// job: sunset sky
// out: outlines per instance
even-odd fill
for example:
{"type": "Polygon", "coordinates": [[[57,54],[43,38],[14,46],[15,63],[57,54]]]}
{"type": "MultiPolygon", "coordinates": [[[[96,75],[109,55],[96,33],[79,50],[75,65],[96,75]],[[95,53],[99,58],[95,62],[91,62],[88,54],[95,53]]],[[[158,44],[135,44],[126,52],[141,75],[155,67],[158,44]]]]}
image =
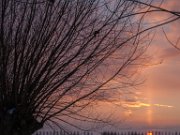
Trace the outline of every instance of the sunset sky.
{"type": "MultiPolygon", "coordinates": [[[[140,86],[136,91],[137,95],[137,101],[129,103],[126,108],[128,108],[126,112],[129,116],[122,125],[127,128],[134,127],[142,128],[144,127],[157,128],[176,127],[180,127],[180,68],[180,51],[171,46],[168,42],[163,33],[163,29],[165,30],[169,40],[175,44],[180,36],[180,21],[173,23],[173,24],[161,27],[155,31],[155,36],[147,52],[147,54],[151,57],[151,61],[146,65],[148,66],[143,67],[139,73],[141,77],[145,78],[145,83],[140,86]]],[[[180,0],[165,0],[162,6],[172,10],[180,10],[180,0]]],[[[165,15],[157,14],[154,16],[154,20],[158,21],[160,19],[165,15]]],[[[180,46],[180,42],[178,45],[180,46]]]]}
{"type": "Polygon", "coordinates": [[[33,134],[47,134],[82,135],[94,135],[101,135],[180,135],[180,0],[0,0],[0,135],[33,134]],[[173,131],[172,134],[167,133],[166,131],[173,131]]]}
{"type": "MultiPolygon", "coordinates": [[[[145,55],[149,57],[149,59],[137,69],[137,78],[144,82],[133,89],[133,94],[125,90],[124,97],[117,100],[112,100],[111,102],[107,102],[100,99],[98,104],[97,102],[97,107],[92,109],[90,106],[86,111],[87,116],[91,116],[91,114],[96,113],[98,118],[111,118],[113,125],[116,129],[161,129],[180,128],[180,64],[180,51],[171,45],[170,42],[180,47],[180,20],[172,23],[158,28],[157,29],[153,29],[152,34],[154,38],[145,55]]],[[[145,18],[147,23],[153,24],[154,22],[158,22],[168,18],[172,14],[165,14],[161,12],[161,13],[150,14],[145,18]]],[[[180,11],[180,0],[164,0],[164,2],[161,6],[164,8],[175,11],[180,11]]],[[[115,82],[112,81],[109,85],[116,86],[115,82]]],[[[73,121],[79,128],[78,122],[77,121],[73,121]]],[[[93,126],[98,127],[94,123],[90,126],[93,128],[93,126]]],[[[107,95],[108,98],[111,99],[111,95],[107,95]]],[[[106,124],[105,126],[102,130],[107,128],[106,124]]],[[[80,120],[79,124],[83,124],[81,122],[80,120]]],[[[158,2],[161,0],[157,0],[158,2]]]]}
{"type": "MultiPolygon", "coordinates": [[[[178,44],[178,40],[180,37],[180,21],[177,21],[170,24],[160,27],[157,29],[153,30],[154,37],[152,42],[145,55],[149,57],[144,66],[141,66],[138,70],[137,78],[141,79],[145,82],[135,88],[133,91],[134,94],[124,94],[124,98],[119,100],[108,103],[102,101],[101,106],[99,104],[95,111],[99,112],[98,117],[103,116],[108,117],[114,119],[114,124],[115,130],[120,129],[167,129],[180,128],[180,65],[180,50],[178,50],[174,47],[167,41],[166,37],[167,36],[169,41],[179,46],[180,48],[180,41],[178,44]],[[165,37],[164,31],[166,35],[165,37]]],[[[175,11],[180,11],[180,0],[164,0],[164,2],[161,6],[167,9],[175,11]]],[[[161,21],[171,16],[168,15],[170,14],[156,13],[148,16],[146,21],[151,23],[161,21]]],[[[111,86],[115,85],[114,83],[110,83],[111,86]]],[[[106,131],[107,126],[103,127],[106,131]]]]}

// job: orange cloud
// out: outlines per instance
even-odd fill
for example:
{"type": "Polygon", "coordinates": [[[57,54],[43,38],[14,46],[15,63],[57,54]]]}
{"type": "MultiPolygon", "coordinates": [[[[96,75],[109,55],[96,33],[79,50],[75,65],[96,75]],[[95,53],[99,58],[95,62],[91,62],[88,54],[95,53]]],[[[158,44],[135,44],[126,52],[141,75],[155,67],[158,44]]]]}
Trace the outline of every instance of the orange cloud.
{"type": "Polygon", "coordinates": [[[136,102],[132,104],[125,103],[124,106],[131,108],[135,108],[148,107],[154,106],[159,107],[171,108],[174,106],[160,104],[152,104],[140,102],[136,102]]]}
{"type": "Polygon", "coordinates": [[[174,106],[167,105],[155,104],[153,104],[153,106],[162,107],[172,108],[174,106]]]}
{"type": "Polygon", "coordinates": [[[138,101],[132,100],[128,101],[130,100],[126,101],[119,101],[121,102],[116,101],[110,102],[116,105],[121,105],[122,107],[131,108],[135,108],[150,107],[154,107],[152,106],[158,107],[171,108],[175,106],[160,104],[156,104],[158,103],[154,104],[146,103],[138,101]]]}

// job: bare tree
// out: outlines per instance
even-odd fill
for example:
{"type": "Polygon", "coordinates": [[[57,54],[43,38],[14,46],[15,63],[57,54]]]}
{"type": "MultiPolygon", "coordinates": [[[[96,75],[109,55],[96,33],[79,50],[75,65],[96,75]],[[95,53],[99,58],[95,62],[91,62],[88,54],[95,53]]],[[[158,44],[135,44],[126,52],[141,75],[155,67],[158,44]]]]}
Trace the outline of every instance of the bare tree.
{"type": "Polygon", "coordinates": [[[55,125],[59,120],[59,123],[65,123],[74,126],[68,119],[72,119],[90,121],[103,121],[100,119],[93,119],[89,116],[81,114],[82,110],[94,101],[106,99],[107,92],[113,93],[111,91],[107,91],[109,82],[113,80],[117,76],[122,79],[126,77],[123,71],[127,66],[131,66],[144,52],[147,47],[145,46],[148,35],[142,35],[142,33],[154,28],[171,22],[179,19],[179,13],[168,11],[158,7],[152,6],[152,3],[149,4],[131,0],[48,0],[1,0],[0,3],[0,129],[1,135],[29,135],[43,127],[44,123],[53,122],[55,125]],[[147,28],[143,28],[142,23],[144,15],[150,12],[161,12],[159,11],[168,12],[174,16],[169,20],[160,24],[147,28]]]}

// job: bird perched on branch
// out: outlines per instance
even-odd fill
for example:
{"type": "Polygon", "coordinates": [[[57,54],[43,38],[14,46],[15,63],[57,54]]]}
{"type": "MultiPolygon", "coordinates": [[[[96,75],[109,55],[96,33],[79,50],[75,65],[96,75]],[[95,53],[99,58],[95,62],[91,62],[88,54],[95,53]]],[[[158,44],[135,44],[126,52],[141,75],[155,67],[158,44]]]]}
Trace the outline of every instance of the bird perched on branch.
{"type": "Polygon", "coordinates": [[[95,30],[97,31],[94,31],[93,35],[94,33],[94,37],[96,37],[100,32],[100,30],[95,30]]]}

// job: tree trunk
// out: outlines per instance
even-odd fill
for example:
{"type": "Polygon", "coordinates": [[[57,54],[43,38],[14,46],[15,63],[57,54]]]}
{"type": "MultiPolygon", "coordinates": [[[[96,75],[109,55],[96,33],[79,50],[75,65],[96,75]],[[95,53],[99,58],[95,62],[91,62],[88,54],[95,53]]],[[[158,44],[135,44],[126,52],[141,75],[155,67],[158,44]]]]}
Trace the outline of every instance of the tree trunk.
{"type": "Polygon", "coordinates": [[[22,115],[22,114],[20,115],[16,113],[15,114],[9,113],[2,113],[1,111],[0,116],[0,135],[32,135],[34,132],[43,127],[43,124],[39,123],[32,115],[22,115]]]}

